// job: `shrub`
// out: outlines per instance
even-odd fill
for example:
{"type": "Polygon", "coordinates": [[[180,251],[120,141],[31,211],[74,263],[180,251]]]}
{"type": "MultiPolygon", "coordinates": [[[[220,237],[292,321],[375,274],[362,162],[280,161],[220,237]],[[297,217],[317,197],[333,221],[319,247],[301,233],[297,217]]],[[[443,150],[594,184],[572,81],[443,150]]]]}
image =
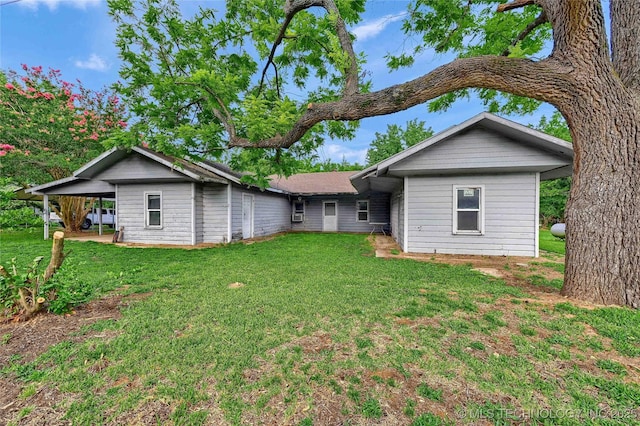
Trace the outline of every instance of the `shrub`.
{"type": "Polygon", "coordinates": [[[54,233],[51,259],[44,273],[39,274],[39,267],[44,257],[40,256],[36,257],[24,273],[19,273],[16,267],[15,257],[11,261],[11,267],[7,270],[0,264],[0,302],[4,315],[10,315],[22,312],[28,318],[41,310],[46,305],[55,312],[63,312],[68,309],[70,305],[79,303],[86,300],[88,296],[78,285],[80,291],[72,290],[77,282],[75,269],[71,268],[65,273],[56,278],[55,275],[61,267],[66,255],[63,251],[64,247],[64,233],[58,231],[54,233]]]}
{"type": "Polygon", "coordinates": [[[40,256],[35,258],[31,264],[24,273],[18,273],[16,266],[14,257],[11,261],[11,266],[8,270],[0,266],[0,302],[7,314],[12,314],[16,313],[22,308],[29,314],[35,313],[39,310],[46,300],[45,296],[40,286],[42,279],[38,272],[39,266],[44,256],[40,256]]]}
{"type": "Polygon", "coordinates": [[[15,200],[15,194],[13,190],[18,187],[11,179],[5,178],[0,178],[0,229],[6,230],[39,226],[43,224],[42,218],[35,214],[35,212],[22,201],[15,200]]]}

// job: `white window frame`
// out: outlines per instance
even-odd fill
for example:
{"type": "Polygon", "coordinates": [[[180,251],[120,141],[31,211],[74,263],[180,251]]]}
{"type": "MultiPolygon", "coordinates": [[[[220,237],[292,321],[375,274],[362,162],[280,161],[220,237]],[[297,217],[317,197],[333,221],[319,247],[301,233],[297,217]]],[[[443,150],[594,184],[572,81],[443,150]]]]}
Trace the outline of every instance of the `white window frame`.
{"type": "Polygon", "coordinates": [[[162,214],[163,206],[163,200],[162,191],[150,191],[148,192],[144,192],[144,201],[145,229],[163,229],[163,212],[162,214]],[[150,195],[158,195],[160,198],[160,209],[149,209],[148,202],[150,195]],[[160,225],[149,225],[149,213],[152,211],[160,211],[160,225]]]}
{"type": "Polygon", "coordinates": [[[302,214],[304,217],[304,215],[306,212],[306,204],[304,200],[293,200],[292,205],[292,214],[302,214]],[[302,204],[302,211],[296,210],[296,205],[297,203],[302,204]]]}
{"type": "Polygon", "coordinates": [[[368,223],[370,218],[370,201],[367,199],[359,199],[361,200],[356,200],[356,222],[364,222],[368,223]],[[366,210],[362,210],[359,209],[359,203],[360,203],[362,202],[366,203],[367,207],[366,210]],[[359,218],[359,214],[366,211],[367,215],[366,221],[359,218]]]}
{"type": "Polygon", "coordinates": [[[305,200],[299,200],[295,199],[292,201],[291,210],[291,219],[293,223],[297,223],[304,222],[305,218],[306,208],[306,204],[305,200]],[[296,204],[300,204],[302,205],[302,209],[301,210],[297,210],[296,208],[296,204]],[[296,215],[301,215],[301,220],[296,220],[296,215]]]}
{"type": "Polygon", "coordinates": [[[485,231],[485,205],[484,201],[485,195],[485,189],[484,185],[453,185],[452,198],[453,223],[452,228],[452,233],[455,235],[484,235],[485,231]],[[479,202],[479,209],[458,209],[458,200],[457,195],[459,190],[463,189],[480,189],[479,202]],[[462,211],[478,211],[478,230],[458,230],[458,212],[462,211]]]}

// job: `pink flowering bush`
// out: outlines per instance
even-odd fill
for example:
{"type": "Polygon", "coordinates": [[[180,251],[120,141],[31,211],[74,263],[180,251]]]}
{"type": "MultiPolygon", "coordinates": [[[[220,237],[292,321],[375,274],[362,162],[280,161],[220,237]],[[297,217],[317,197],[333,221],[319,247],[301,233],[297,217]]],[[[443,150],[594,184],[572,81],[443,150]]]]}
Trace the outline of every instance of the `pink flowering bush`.
{"type": "MultiPolygon", "coordinates": [[[[51,69],[45,71],[42,66],[28,66],[24,64],[21,71],[0,72],[0,133],[3,142],[0,146],[0,174],[24,186],[44,183],[69,176],[73,171],[105,150],[105,141],[126,127],[125,110],[118,97],[108,90],[94,91],[85,87],[78,81],[73,83],[63,79],[59,70],[51,69]]],[[[84,204],[70,203],[58,214],[71,219],[66,224],[84,218],[84,204]]]]}

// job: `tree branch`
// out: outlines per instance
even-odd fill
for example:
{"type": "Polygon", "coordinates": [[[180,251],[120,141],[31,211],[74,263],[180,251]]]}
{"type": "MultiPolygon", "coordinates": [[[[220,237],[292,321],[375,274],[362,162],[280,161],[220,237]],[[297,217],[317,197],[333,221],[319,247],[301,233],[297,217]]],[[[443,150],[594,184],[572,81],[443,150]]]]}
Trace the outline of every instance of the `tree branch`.
{"type": "Polygon", "coordinates": [[[497,8],[497,12],[501,12],[500,13],[515,9],[524,7],[525,6],[534,4],[534,0],[515,0],[509,3],[500,4],[497,8]]]}
{"type": "Polygon", "coordinates": [[[625,0],[611,0],[610,6],[611,22],[611,36],[612,58],[614,68],[620,77],[625,86],[636,91],[640,91],[640,10],[637,4],[631,1],[625,0]]]}
{"type": "MultiPolygon", "coordinates": [[[[536,28],[544,23],[548,22],[546,14],[543,10],[539,16],[524,29],[516,38],[516,39],[511,42],[511,47],[515,47],[519,41],[523,40],[536,28]]],[[[510,48],[503,50],[501,56],[508,56],[510,53],[510,48]]]]}
{"type": "MultiPolygon", "coordinates": [[[[442,52],[447,49],[447,46],[449,42],[453,36],[459,29],[459,25],[455,25],[457,26],[451,30],[445,39],[440,42],[435,48],[436,53],[437,52],[442,52]]],[[[467,13],[469,12],[472,5],[472,0],[468,0],[467,6],[465,7],[465,11],[462,17],[464,17],[469,14],[467,13]]]]}
{"type": "Polygon", "coordinates": [[[285,19],[275,40],[266,63],[263,69],[260,84],[260,90],[262,89],[266,73],[273,60],[278,47],[286,37],[285,34],[289,25],[297,13],[312,7],[323,7],[330,14],[334,15],[336,20],[335,26],[337,35],[343,50],[347,55],[349,59],[349,64],[347,69],[343,70],[345,74],[345,82],[344,95],[350,95],[358,92],[358,76],[357,61],[350,35],[335,3],[334,0],[286,0],[284,8],[285,15],[285,19]]]}
{"type": "Polygon", "coordinates": [[[567,75],[571,70],[552,60],[536,62],[525,59],[488,56],[459,59],[439,67],[422,77],[375,92],[352,94],[334,102],[311,104],[285,136],[277,135],[266,140],[253,142],[243,138],[231,137],[229,146],[248,148],[288,148],[296,142],[312,127],[321,121],[330,120],[352,121],[402,111],[452,91],[468,88],[483,88],[499,90],[521,96],[530,97],[557,105],[570,102],[573,85],[571,80],[567,75]]]}

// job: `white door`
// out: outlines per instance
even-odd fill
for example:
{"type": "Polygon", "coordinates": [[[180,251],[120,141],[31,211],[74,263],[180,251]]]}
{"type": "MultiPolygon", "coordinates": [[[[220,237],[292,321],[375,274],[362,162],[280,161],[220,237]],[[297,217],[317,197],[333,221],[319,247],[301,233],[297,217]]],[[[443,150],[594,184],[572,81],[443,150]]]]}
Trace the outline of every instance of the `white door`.
{"type": "Polygon", "coordinates": [[[338,231],[338,205],[337,201],[323,201],[323,231],[328,232],[334,232],[338,231]]]}
{"type": "Polygon", "coordinates": [[[253,195],[246,194],[242,194],[242,235],[243,239],[253,238],[254,226],[254,199],[253,195]]]}

